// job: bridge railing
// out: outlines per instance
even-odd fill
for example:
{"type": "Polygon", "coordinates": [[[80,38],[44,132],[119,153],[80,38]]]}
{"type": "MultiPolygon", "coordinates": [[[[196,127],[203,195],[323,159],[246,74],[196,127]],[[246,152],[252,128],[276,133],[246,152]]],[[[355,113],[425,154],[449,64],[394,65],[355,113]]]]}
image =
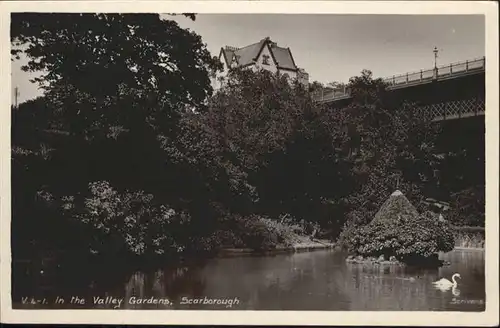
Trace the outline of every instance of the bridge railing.
{"type": "MultiPolygon", "coordinates": [[[[402,87],[405,85],[413,85],[437,79],[463,75],[469,72],[481,71],[485,69],[485,57],[443,65],[431,69],[416,71],[384,78],[382,80],[388,84],[389,89],[393,88],[402,87]]],[[[339,90],[331,90],[333,89],[326,90],[322,89],[313,93],[313,100],[322,102],[346,98],[350,97],[350,91],[346,88],[339,90]]]]}
{"type": "Polygon", "coordinates": [[[322,89],[315,92],[314,92],[312,96],[315,101],[327,101],[336,99],[347,98],[350,96],[350,91],[345,88],[343,89],[339,89],[335,90],[329,89],[322,89]]]}
{"type": "Polygon", "coordinates": [[[448,77],[456,75],[462,75],[467,72],[481,70],[485,70],[485,57],[459,62],[438,66],[435,70],[434,68],[415,72],[411,72],[382,79],[390,86],[395,86],[403,84],[412,84],[416,82],[423,82],[430,79],[448,77]]]}

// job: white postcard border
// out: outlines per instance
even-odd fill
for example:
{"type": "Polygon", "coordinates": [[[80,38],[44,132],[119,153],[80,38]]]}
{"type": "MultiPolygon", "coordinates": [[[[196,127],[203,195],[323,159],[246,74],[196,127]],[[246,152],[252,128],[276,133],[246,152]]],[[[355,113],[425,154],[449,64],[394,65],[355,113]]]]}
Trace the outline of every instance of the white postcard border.
{"type": "Polygon", "coordinates": [[[498,281],[498,222],[499,218],[498,195],[498,133],[499,106],[498,93],[498,2],[442,1],[240,1],[8,1],[0,3],[0,72],[3,86],[0,90],[0,241],[1,251],[0,255],[1,307],[0,320],[4,323],[55,323],[120,324],[179,324],[312,325],[393,325],[480,326],[491,326],[498,325],[499,286],[498,281]],[[11,285],[10,220],[10,109],[11,101],[10,12],[169,12],[222,13],[357,14],[386,14],[439,15],[474,14],[485,15],[486,49],[487,64],[486,75],[486,250],[486,311],[479,313],[449,312],[400,312],[288,311],[244,311],[152,310],[12,310],[10,294],[11,285]]]}

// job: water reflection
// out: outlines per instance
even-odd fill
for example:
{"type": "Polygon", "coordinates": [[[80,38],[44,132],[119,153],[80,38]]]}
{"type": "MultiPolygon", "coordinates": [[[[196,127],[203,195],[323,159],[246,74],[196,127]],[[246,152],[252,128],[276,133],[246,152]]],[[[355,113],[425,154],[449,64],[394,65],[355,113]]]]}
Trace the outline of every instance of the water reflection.
{"type": "MultiPolygon", "coordinates": [[[[112,308],[111,304],[95,305],[90,301],[93,296],[123,298],[122,309],[199,309],[266,310],[386,310],[427,310],[484,311],[484,251],[457,250],[447,254],[442,254],[441,258],[452,262],[451,266],[430,270],[423,270],[393,266],[373,266],[345,263],[345,254],[333,251],[324,251],[256,257],[218,258],[204,264],[146,272],[134,272],[121,283],[119,278],[115,284],[91,284],[73,290],[80,290],[81,295],[89,300],[83,308],[112,308]],[[432,282],[444,277],[449,277],[457,271],[462,277],[457,287],[443,291],[434,288],[432,282]],[[237,299],[237,303],[216,304],[213,300],[232,300],[237,299]],[[170,304],[154,304],[153,299],[169,299],[170,304]],[[129,302],[130,298],[150,300],[140,304],[129,302]]],[[[62,295],[62,285],[56,280],[50,288],[51,296],[62,295]]],[[[67,303],[63,305],[49,304],[45,306],[53,308],[70,307],[67,303]]],[[[27,308],[18,300],[14,302],[15,307],[27,308]]]]}

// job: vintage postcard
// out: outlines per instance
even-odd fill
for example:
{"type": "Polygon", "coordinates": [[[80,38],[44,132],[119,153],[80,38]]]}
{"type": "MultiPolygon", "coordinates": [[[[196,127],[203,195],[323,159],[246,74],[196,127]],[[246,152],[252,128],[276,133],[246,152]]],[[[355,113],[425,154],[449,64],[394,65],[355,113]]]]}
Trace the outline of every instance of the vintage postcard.
{"type": "Polygon", "coordinates": [[[0,4],[1,58],[0,196],[1,234],[1,322],[12,323],[325,325],[400,325],[498,326],[498,3],[479,2],[202,1],[5,1],[0,4]]]}

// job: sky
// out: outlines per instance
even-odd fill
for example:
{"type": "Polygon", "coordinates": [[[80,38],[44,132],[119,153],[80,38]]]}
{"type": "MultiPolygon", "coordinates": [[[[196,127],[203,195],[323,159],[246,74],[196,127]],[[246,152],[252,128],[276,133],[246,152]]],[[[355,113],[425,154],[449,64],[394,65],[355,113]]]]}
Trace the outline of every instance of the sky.
{"type": "MultiPolygon", "coordinates": [[[[194,22],[183,16],[164,16],[178,22],[181,27],[191,29],[201,36],[209,51],[215,56],[219,56],[220,48],[227,45],[241,47],[257,42],[265,37],[269,37],[280,46],[291,48],[296,65],[306,70],[310,76],[310,81],[318,81],[324,83],[335,81],[347,83],[350,77],[357,75],[364,69],[370,69],[375,77],[385,77],[434,67],[434,46],[439,50],[437,64],[441,65],[478,58],[485,55],[485,25],[483,16],[475,15],[358,15],[310,14],[199,14],[194,22]]],[[[21,61],[12,63],[12,88],[19,87],[19,103],[41,95],[36,85],[29,82],[33,74],[20,71],[21,61]]]]}

